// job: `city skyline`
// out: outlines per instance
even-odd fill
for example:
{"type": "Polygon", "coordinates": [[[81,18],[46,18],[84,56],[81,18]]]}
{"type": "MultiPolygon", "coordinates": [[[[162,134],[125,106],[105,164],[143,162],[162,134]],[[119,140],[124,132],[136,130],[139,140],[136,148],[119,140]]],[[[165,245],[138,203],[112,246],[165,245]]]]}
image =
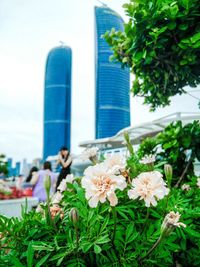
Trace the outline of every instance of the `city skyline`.
{"type": "MultiPolygon", "coordinates": [[[[2,0],[0,4],[1,9],[1,25],[0,34],[1,38],[0,47],[0,68],[1,72],[0,81],[0,103],[1,107],[0,118],[1,122],[0,127],[0,152],[5,153],[7,157],[11,157],[16,161],[26,158],[30,161],[38,157],[42,157],[43,127],[43,95],[45,63],[48,52],[51,48],[59,45],[59,41],[62,40],[73,49],[74,67],[76,66],[76,71],[72,70],[73,74],[72,79],[73,90],[72,95],[72,116],[73,120],[72,127],[72,153],[78,153],[82,150],[77,146],[81,141],[94,139],[94,72],[94,6],[99,5],[97,1],[85,0],[65,1],[67,0],[45,0],[41,1],[37,0],[31,1],[20,0],[12,1],[2,0]],[[79,109],[74,106],[75,102],[79,109]]],[[[176,111],[194,111],[199,112],[198,105],[198,100],[188,96],[174,97],[171,106],[164,109],[159,109],[154,113],[149,113],[149,108],[142,105],[143,99],[131,96],[131,125],[135,125],[147,121],[152,120],[176,111]]],[[[127,1],[123,0],[114,1],[110,0],[105,0],[109,7],[116,11],[127,21],[122,5],[127,1]]],[[[199,91],[192,94],[199,97],[199,91]]]]}

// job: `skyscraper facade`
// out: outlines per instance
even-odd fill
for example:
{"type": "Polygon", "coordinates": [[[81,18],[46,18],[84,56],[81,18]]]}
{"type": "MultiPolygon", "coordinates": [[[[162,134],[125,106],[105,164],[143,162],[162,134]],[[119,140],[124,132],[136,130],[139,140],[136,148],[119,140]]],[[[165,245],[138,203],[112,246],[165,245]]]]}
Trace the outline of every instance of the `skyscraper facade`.
{"type": "Polygon", "coordinates": [[[129,94],[130,88],[130,74],[128,69],[122,69],[120,63],[114,63],[109,61],[109,58],[113,53],[107,43],[102,37],[105,32],[114,28],[123,31],[123,20],[115,11],[105,6],[100,7],[95,7],[95,35],[96,45],[95,54],[96,90],[95,100],[96,108],[96,138],[101,138],[113,136],[120,130],[130,125],[130,98],[129,94]]]}
{"type": "Polygon", "coordinates": [[[72,53],[71,48],[65,46],[61,46],[55,48],[50,51],[47,58],[45,76],[44,108],[44,132],[43,153],[43,157],[45,160],[48,156],[57,154],[61,146],[66,146],[70,149],[71,107],[71,79],[72,57],[72,53]]]}

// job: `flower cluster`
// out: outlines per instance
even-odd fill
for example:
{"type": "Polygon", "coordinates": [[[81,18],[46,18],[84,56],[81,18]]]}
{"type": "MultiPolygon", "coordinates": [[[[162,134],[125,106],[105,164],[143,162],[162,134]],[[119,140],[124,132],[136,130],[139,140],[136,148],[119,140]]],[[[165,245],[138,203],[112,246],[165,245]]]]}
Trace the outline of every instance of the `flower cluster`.
{"type": "Polygon", "coordinates": [[[146,207],[150,207],[150,205],[156,206],[157,204],[157,200],[162,199],[169,193],[169,189],[166,187],[166,183],[164,181],[160,172],[156,171],[151,171],[153,172],[146,172],[139,174],[136,178],[132,180],[132,188],[128,191],[128,195],[130,199],[135,199],[140,198],[140,200],[144,199],[146,207]]]}
{"type": "MultiPolygon", "coordinates": [[[[82,179],[82,186],[86,191],[86,199],[90,201],[88,202],[90,207],[96,207],[99,202],[103,203],[107,200],[109,200],[111,206],[117,205],[118,201],[117,197],[115,193],[117,189],[123,190],[127,187],[126,178],[122,175],[126,168],[125,158],[117,154],[107,157],[104,162],[89,167],[85,170],[84,175],[82,179]]],[[[158,200],[162,199],[169,193],[169,189],[168,189],[161,173],[157,171],[153,171],[149,172],[144,172],[140,174],[136,178],[132,180],[132,188],[128,191],[128,195],[130,199],[137,199],[144,200],[146,206],[150,208],[150,205],[156,206],[158,200]]]]}
{"type": "Polygon", "coordinates": [[[82,179],[82,187],[85,188],[86,192],[86,199],[90,201],[88,202],[90,207],[97,207],[97,206],[99,202],[103,203],[108,199],[110,203],[111,206],[116,206],[118,202],[117,196],[116,196],[115,192],[117,189],[121,190],[121,191],[125,189],[127,185],[126,182],[125,178],[121,175],[116,175],[116,172],[120,170],[113,164],[114,163],[114,159],[113,158],[113,162],[111,158],[110,159],[102,163],[96,164],[95,166],[91,166],[86,169],[84,173],[84,177],[82,179]]]}

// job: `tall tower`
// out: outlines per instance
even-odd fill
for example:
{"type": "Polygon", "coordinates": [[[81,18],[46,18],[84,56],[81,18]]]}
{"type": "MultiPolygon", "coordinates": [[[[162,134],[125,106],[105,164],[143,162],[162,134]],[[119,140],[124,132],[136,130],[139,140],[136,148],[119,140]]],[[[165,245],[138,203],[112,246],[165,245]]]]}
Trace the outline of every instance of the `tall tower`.
{"type": "Polygon", "coordinates": [[[65,46],[61,46],[52,49],[49,53],[47,58],[45,76],[44,108],[44,132],[43,155],[44,160],[48,156],[57,154],[61,146],[66,146],[70,149],[71,108],[71,77],[72,57],[72,53],[71,48],[65,46]]]}
{"type": "Polygon", "coordinates": [[[129,93],[130,89],[130,74],[128,69],[122,69],[120,63],[114,63],[109,61],[109,58],[113,53],[110,48],[106,41],[101,37],[105,32],[114,28],[123,31],[123,20],[115,11],[105,6],[100,7],[95,7],[95,38],[96,42],[95,46],[95,55],[96,91],[95,99],[96,105],[96,138],[100,138],[109,137],[115,135],[120,129],[130,126],[130,97],[129,93]]]}

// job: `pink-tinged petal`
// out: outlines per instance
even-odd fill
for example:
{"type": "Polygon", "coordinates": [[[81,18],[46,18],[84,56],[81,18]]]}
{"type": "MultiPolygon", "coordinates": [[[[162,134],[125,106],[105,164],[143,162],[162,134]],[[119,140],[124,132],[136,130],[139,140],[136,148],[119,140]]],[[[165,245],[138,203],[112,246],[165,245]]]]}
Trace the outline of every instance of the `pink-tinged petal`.
{"type": "Polygon", "coordinates": [[[108,200],[110,201],[110,205],[112,206],[116,206],[118,204],[118,200],[116,195],[113,191],[113,193],[110,193],[108,196],[108,200]]]}
{"type": "Polygon", "coordinates": [[[150,207],[150,203],[149,199],[144,199],[146,208],[147,207],[150,207]]]}
{"type": "Polygon", "coordinates": [[[89,186],[90,182],[86,177],[83,177],[81,181],[81,184],[83,188],[87,188],[89,186]]]}
{"type": "Polygon", "coordinates": [[[99,201],[102,203],[105,203],[106,201],[106,195],[105,194],[101,194],[99,197],[99,201]]]}
{"type": "Polygon", "coordinates": [[[96,196],[92,196],[94,197],[91,197],[88,203],[91,208],[96,208],[98,204],[99,200],[100,199],[96,196]]]}
{"type": "Polygon", "coordinates": [[[92,190],[87,190],[85,196],[87,200],[91,198],[91,197],[95,195],[95,192],[92,190]]]}
{"type": "Polygon", "coordinates": [[[174,225],[178,227],[182,226],[183,227],[185,228],[186,226],[187,225],[181,222],[179,222],[174,224],[174,225]]]}
{"type": "Polygon", "coordinates": [[[156,206],[157,204],[157,202],[155,198],[153,196],[150,201],[153,206],[156,206]]]}
{"type": "Polygon", "coordinates": [[[135,190],[131,189],[129,190],[128,191],[128,196],[130,199],[134,199],[138,198],[138,195],[135,190]]]}

